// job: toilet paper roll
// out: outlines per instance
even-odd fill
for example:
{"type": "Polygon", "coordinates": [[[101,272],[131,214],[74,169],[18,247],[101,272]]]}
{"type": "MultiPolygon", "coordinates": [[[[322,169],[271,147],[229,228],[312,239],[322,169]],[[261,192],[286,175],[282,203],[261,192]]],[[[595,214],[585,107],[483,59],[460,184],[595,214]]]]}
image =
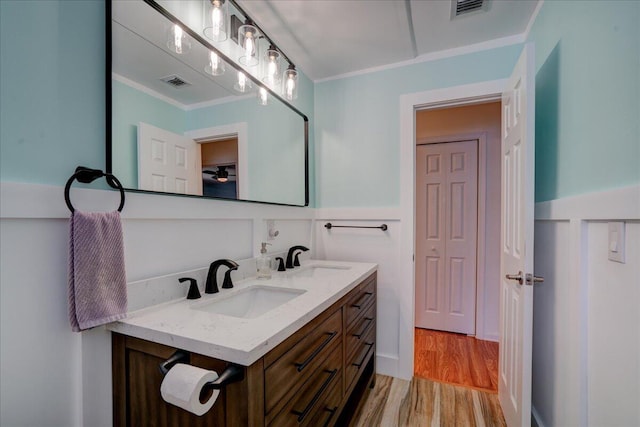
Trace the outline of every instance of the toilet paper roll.
{"type": "Polygon", "coordinates": [[[219,394],[219,390],[214,390],[203,404],[200,400],[200,395],[205,383],[214,381],[218,378],[218,374],[214,371],[207,370],[190,365],[178,363],[171,368],[162,381],[160,389],[162,397],[165,401],[197,415],[200,416],[207,412],[214,404],[219,394]]]}

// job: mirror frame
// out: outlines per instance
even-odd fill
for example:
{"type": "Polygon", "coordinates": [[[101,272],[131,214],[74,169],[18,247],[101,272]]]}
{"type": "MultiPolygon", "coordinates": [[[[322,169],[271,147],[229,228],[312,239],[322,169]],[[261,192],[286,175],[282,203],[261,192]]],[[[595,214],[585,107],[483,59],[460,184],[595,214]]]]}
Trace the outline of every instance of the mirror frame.
{"type": "MultiPolygon", "coordinates": [[[[124,188],[124,191],[161,195],[185,197],[212,200],[232,201],[298,207],[309,207],[309,121],[307,116],[267,86],[262,84],[257,78],[250,73],[245,73],[250,80],[259,87],[263,87],[273,96],[301,117],[304,122],[304,194],[304,205],[252,200],[226,198],[144,190],[133,188],[124,188]]],[[[106,106],[105,116],[106,120],[106,139],[105,143],[106,155],[105,173],[112,173],[113,167],[113,160],[112,149],[113,145],[112,94],[112,61],[113,55],[112,32],[112,0],[105,0],[105,69],[106,73],[105,84],[106,106]]],[[[153,0],[140,0],[153,8],[174,24],[179,25],[197,42],[214,51],[232,67],[239,71],[246,71],[217,49],[192,29],[153,0]]],[[[243,9],[233,2],[241,13],[247,16],[243,9]]]]}

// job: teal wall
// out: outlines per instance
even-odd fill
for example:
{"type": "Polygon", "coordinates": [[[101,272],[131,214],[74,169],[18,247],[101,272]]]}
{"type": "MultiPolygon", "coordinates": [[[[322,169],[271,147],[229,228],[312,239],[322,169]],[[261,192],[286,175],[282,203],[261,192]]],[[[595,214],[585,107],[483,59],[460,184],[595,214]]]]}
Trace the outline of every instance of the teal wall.
{"type": "Polygon", "coordinates": [[[552,0],[544,3],[530,33],[529,39],[535,42],[537,71],[536,80],[536,201],[542,201],[640,183],[640,1],[568,1],[552,0]]]}
{"type": "Polygon", "coordinates": [[[0,180],[8,181],[63,185],[78,164],[103,169],[105,162],[105,103],[104,90],[105,74],[104,5],[102,1],[21,1],[1,0],[0,5],[0,133],[0,180]]]}
{"type": "Polygon", "coordinates": [[[112,115],[113,125],[112,129],[113,151],[113,172],[126,188],[138,188],[137,169],[137,137],[138,123],[143,122],[182,135],[186,126],[186,112],[179,108],[150,95],[146,94],[116,80],[112,80],[112,115]]]}
{"type": "Polygon", "coordinates": [[[248,192],[245,199],[300,205],[304,203],[304,147],[301,140],[304,130],[304,120],[280,101],[271,100],[267,106],[259,105],[256,98],[252,97],[192,110],[184,110],[113,79],[113,172],[127,188],[137,188],[137,131],[139,122],[144,122],[180,135],[188,131],[241,122],[247,123],[248,135],[248,165],[241,165],[248,167],[248,192]]]}
{"type": "Polygon", "coordinates": [[[345,78],[317,84],[315,92],[316,204],[321,207],[397,207],[400,203],[400,169],[411,165],[400,165],[399,118],[399,95],[509,77],[522,48],[520,44],[495,49],[345,78]]]}
{"type": "Polygon", "coordinates": [[[304,204],[304,147],[300,140],[304,130],[303,118],[289,109],[284,103],[272,99],[267,106],[261,106],[253,96],[242,100],[193,110],[186,112],[186,131],[206,128],[233,123],[240,121],[247,123],[248,141],[249,194],[248,199],[260,201],[276,201],[284,204],[304,204]]]}

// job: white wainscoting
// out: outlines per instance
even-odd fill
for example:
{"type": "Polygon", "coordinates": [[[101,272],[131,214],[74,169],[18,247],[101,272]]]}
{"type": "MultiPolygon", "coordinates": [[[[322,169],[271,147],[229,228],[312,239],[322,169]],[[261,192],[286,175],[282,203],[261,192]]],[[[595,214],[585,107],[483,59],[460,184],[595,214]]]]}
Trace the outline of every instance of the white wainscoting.
{"type": "Polygon", "coordinates": [[[534,293],[533,397],[533,420],[540,426],[573,425],[596,426],[621,426],[640,425],[640,309],[640,194],[640,185],[622,188],[536,204],[535,257],[535,274],[545,276],[545,282],[536,286],[534,293]],[[627,262],[622,264],[608,260],[608,221],[625,221],[627,262]]]}
{"type": "MultiPolygon", "coordinates": [[[[80,334],[71,332],[67,315],[67,264],[69,211],[64,203],[63,187],[3,182],[0,186],[0,254],[2,268],[0,274],[0,346],[2,371],[0,425],[40,427],[57,426],[112,426],[111,371],[111,334],[101,327],[80,334]]],[[[297,243],[312,247],[312,231],[314,209],[128,193],[122,214],[127,280],[131,281],[205,266],[217,258],[248,259],[258,254],[260,242],[267,239],[266,220],[274,220],[279,233],[269,252],[280,252],[297,243]]],[[[77,209],[91,211],[113,210],[119,203],[119,194],[114,191],[84,189],[76,184],[71,191],[71,199],[77,209]]]]}

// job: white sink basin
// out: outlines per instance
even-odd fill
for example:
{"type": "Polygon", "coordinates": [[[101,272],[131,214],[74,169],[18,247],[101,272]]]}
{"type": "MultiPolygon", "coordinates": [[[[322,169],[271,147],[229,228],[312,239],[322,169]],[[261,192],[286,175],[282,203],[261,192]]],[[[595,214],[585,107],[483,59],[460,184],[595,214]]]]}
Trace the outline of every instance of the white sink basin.
{"type": "Polygon", "coordinates": [[[338,266],[311,266],[305,267],[297,271],[291,273],[292,276],[301,277],[305,277],[316,278],[329,276],[338,273],[343,272],[350,269],[350,267],[338,266]]]}
{"type": "Polygon", "coordinates": [[[254,318],[274,309],[296,297],[306,292],[306,290],[256,285],[241,290],[232,295],[220,298],[213,301],[191,307],[196,310],[240,318],[254,318]]]}

